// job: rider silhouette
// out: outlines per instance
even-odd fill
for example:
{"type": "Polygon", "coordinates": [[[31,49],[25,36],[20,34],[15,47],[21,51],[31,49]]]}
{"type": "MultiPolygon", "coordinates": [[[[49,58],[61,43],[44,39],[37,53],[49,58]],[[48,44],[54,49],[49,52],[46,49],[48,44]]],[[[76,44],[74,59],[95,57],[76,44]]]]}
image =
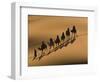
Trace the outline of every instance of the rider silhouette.
{"type": "Polygon", "coordinates": [[[76,36],[77,31],[75,25],[74,25],[71,31],[72,33],[73,38],[74,38],[75,40],[76,36]]]}

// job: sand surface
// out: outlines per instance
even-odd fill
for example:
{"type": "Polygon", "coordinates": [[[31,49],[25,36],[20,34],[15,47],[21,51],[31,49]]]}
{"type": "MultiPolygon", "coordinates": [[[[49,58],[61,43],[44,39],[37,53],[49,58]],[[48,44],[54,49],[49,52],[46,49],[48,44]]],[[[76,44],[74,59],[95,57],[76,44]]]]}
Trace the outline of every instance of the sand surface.
{"type": "Polygon", "coordinates": [[[88,39],[87,35],[88,29],[88,18],[86,17],[66,17],[50,16],[29,16],[28,19],[28,34],[29,32],[28,37],[28,66],[38,66],[55,65],[61,65],[78,64],[87,64],[88,60],[88,49],[87,51],[88,47],[87,41],[88,39]],[[61,36],[62,32],[65,32],[67,28],[71,28],[74,24],[75,25],[77,29],[77,35],[80,37],[77,37],[73,44],[68,44],[68,46],[64,47],[63,48],[56,51],[46,56],[45,56],[38,61],[38,59],[37,59],[33,61],[32,60],[34,55],[33,53],[33,49],[38,47],[40,46],[42,41],[48,42],[51,37],[54,39],[55,39],[57,35],[61,36]]]}

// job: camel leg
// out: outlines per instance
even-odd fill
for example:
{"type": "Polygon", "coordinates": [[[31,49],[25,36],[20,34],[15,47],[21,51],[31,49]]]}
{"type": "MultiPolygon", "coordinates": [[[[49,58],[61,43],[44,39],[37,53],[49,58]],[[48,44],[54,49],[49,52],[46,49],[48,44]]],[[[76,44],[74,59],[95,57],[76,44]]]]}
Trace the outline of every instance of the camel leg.
{"type": "Polygon", "coordinates": [[[37,57],[34,56],[32,60],[32,61],[37,57]]]}

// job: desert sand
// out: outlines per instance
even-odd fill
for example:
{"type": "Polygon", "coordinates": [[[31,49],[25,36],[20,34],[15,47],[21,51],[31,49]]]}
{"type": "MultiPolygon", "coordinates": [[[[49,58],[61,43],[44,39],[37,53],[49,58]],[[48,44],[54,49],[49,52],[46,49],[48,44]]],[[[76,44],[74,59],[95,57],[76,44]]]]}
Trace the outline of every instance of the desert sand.
{"type": "Polygon", "coordinates": [[[88,18],[86,17],[76,17],[60,16],[35,16],[29,15],[28,18],[28,66],[44,66],[51,65],[49,66],[54,65],[63,65],[80,64],[87,64],[88,62],[88,40],[87,42],[88,38],[88,18]],[[47,55],[40,59],[41,60],[36,59],[32,61],[34,55],[33,53],[33,49],[38,47],[40,46],[42,41],[48,42],[51,37],[55,40],[57,35],[61,36],[62,32],[65,32],[67,28],[72,28],[73,25],[75,25],[77,30],[77,34],[78,36],[74,42],[75,43],[69,44],[68,45],[68,46],[61,48],[63,49],[58,49],[57,51],[53,52],[48,55],[47,55]]]}

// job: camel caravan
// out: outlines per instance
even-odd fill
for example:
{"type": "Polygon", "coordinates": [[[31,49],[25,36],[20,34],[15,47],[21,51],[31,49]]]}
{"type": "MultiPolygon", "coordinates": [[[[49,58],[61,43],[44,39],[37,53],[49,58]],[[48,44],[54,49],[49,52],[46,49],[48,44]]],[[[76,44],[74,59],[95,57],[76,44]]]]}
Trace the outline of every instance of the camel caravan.
{"type": "Polygon", "coordinates": [[[73,28],[66,28],[68,29],[64,32],[62,32],[61,36],[57,35],[55,39],[51,38],[50,37],[49,42],[42,41],[40,47],[36,48],[33,49],[33,59],[32,60],[38,59],[39,60],[43,57],[50,54],[51,53],[57,51],[59,49],[63,49],[61,48],[66,47],[70,42],[72,44],[76,39],[76,35],[77,31],[75,26],[75,25],[71,27],[73,28]]]}

